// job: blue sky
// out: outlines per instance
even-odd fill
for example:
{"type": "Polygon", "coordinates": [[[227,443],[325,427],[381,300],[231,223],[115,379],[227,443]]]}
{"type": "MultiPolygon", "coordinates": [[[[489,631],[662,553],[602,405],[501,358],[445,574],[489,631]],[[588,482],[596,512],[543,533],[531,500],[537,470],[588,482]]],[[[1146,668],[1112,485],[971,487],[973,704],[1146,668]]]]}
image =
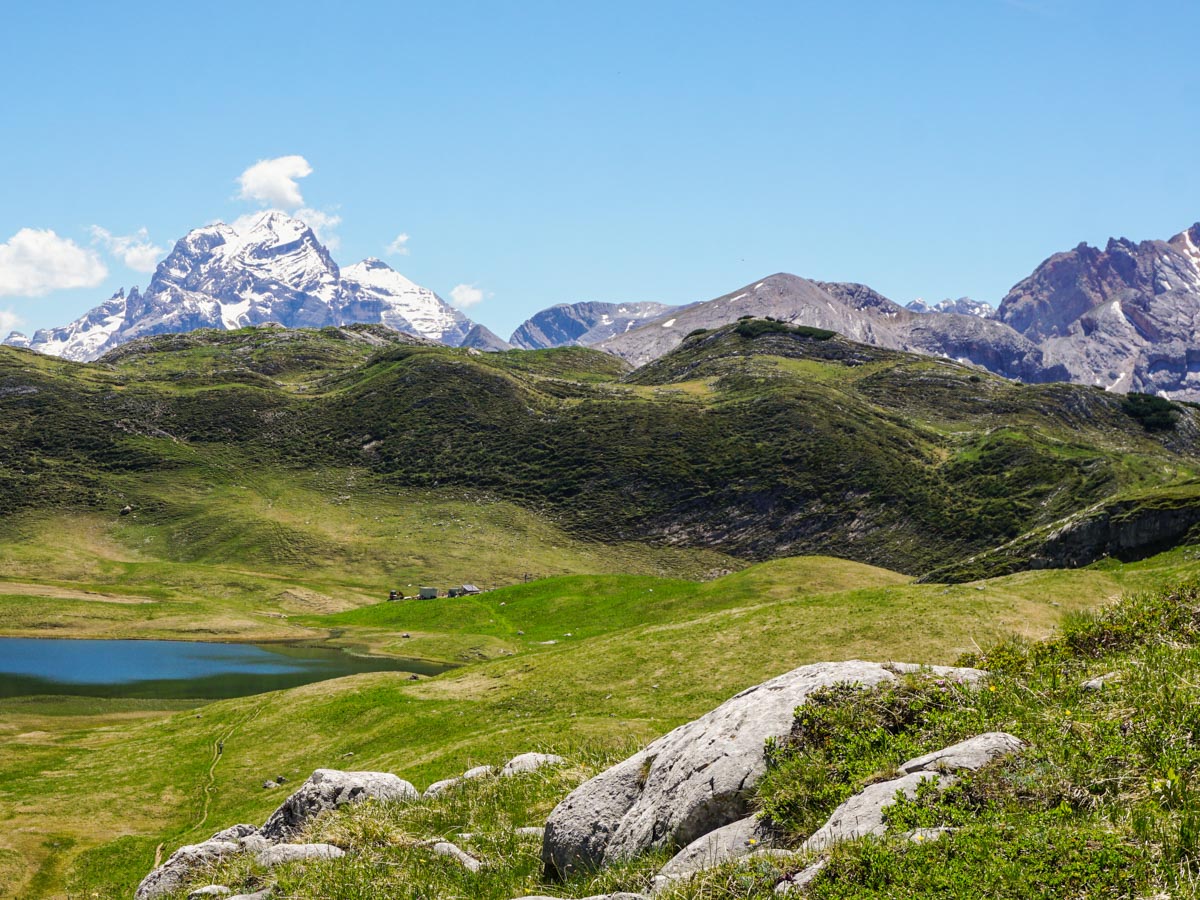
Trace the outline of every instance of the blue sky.
{"type": "Polygon", "coordinates": [[[867,283],[900,302],[968,295],[994,303],[1049,253],[1109,237],[1166,238],[1200,219],[1198,52],[1200,3],[1163,1],[1149,5],[1071,0],[960,0],[956,2],[794,2],[224,3],[48,3],[7,5],[0,33],[0,71],[5,85],[0,146],[0,324],[32,329],[67,322],[123,286],[147,284],[147,259],[195,226],[251,212],[257,204],[239,197],[238,176],[259,160],[301,155],[313,171],[298,181],[304,207],[337,219],[335,258],[344,265],[374,255],[447,298],[457,285],[473,285],[483,299],[466,312],[504,336],[528,314],[554,303],[581,300],[706,300],[775,271],[867,283]],[[15,260],[37,243],[25,229],[54,232],[55,269],[17,272],[15,260]],[[408,255],[388,255],[387,247],[402,233],[408,255]]]}

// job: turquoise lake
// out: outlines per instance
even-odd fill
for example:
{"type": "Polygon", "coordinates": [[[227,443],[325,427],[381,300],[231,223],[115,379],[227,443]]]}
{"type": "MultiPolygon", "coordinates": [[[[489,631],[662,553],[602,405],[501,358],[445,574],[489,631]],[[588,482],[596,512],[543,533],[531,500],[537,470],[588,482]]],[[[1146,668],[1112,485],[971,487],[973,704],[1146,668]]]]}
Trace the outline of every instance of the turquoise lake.
{"type": "Polygon", "coordinates": [[[396,671],[430,675],[446,670],[444,666],[419,660],[357,656],[338,649],[300,645],[138,640],[76,640],[25,638],[0,638],[0,698],[48,694],[102,697],[209,700],[249,695],[365,672],[396,671]]]}

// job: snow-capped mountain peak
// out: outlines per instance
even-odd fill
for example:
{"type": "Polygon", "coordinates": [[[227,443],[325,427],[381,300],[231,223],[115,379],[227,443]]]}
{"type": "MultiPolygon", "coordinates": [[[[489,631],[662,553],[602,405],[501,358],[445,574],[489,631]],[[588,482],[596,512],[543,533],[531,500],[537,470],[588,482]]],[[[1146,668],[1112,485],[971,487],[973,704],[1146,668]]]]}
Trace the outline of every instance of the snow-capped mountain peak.
{"type": "Polygon", "coordinates": [[[145,292],[120,293],[65,327],[39,330],[30,340],[14,334],[5,343],[28,346],[41,352],[78,360],[92,360],[115,346],[138,337],[206,328],[232,329],[273,322],[289,327],[320,327],[373,321],[457,347],[474,324],[427,289],[419,286],[378,259],[368,259],[342,271],[310,227],[301,220],[272,209],[229,223],[217,222],[193,230],[180,239],[158,266],[145,292]]]}

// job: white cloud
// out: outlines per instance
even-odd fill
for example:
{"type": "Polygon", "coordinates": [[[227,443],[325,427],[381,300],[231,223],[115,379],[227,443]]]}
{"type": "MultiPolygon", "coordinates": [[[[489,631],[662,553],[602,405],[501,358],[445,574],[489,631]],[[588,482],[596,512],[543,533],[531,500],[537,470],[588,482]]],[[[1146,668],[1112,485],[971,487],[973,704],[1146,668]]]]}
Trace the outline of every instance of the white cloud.
{"type": "Polygon", "coordinates": [[[296,179],[307,177],[314,170],[304,157],[297,155],[290,155],[272,159],[260,160],[245,170],[238,179],[241,189],[240,198],[288,210],[294,210],[305,205],[296,179]]]}
{"type": "Polygon", "coordinates": [[[0,243],[0,296],[40,296],[55,290],[96,286],[108,276],[108,269],[94,250],[81,247],[69,239],[60,237],[52,230],[23,228],[5,243],[0,243]]]}
{"type": "Polygon", "coordinates": [[[411,253],[407,245],[410,237],[407,233],[401,233],[386,247],[388,255],[406,256],[411,253]]]}
{"type": "Polygon", "coordinates": [[[17,329],[23,322],[22,318],[10,309],[0,309],[0,335],[6,335],[12,331],[17,329]]]}
{"type": "Polygon", "coordinates": [[[93,242],[104,246],[111,254],[119,259],[130,269],[140,272],[152,272],[161,258],[165,255],[166,249],[151,242],[146,229],[142,228],[130,235],[115,235],[100,226],[94,225],[89,228],[93,236],[93,242]]]}
{"type": "Polygon", "coordinates": [[[313,231],[317,238],[331,250],[336,250],[340,244],[340,239],[335,230],[342,220],[340,216],[309,208],[302,208],[295,211],[294,216],[307,224],[313,231]]]}
{"type": "Polygon", "coordinates": [[[459,284],[450,291],[451,304],[460,309],[468,308],[476,305],[485,299],[485,293],[473,285],[465,284],[459,284]]]}

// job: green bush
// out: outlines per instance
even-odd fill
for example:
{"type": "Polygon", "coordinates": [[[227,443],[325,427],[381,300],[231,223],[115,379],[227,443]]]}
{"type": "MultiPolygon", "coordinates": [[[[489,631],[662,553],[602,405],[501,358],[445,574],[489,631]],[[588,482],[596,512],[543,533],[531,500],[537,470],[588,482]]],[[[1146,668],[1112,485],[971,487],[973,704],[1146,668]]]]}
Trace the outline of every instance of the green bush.
{"type": "Polygon", "coordinates": [[[1122,401],[1122,410],[1136,420],[1148,431],[1162,431],[1174,429],[1180,413],[1176,405],[1165,399],[1154,395],[1133,392],[1125,395],[1122,401]]]}

